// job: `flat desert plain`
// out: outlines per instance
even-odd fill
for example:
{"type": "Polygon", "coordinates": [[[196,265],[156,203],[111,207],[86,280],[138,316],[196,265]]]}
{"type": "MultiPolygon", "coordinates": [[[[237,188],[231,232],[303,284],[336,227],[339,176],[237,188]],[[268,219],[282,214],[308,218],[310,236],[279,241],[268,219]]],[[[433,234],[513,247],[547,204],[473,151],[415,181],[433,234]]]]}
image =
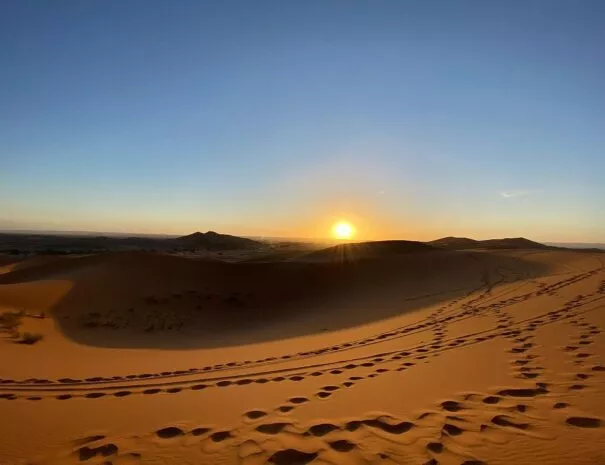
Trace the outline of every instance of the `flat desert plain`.
{"type": "Polygon", "coordinates": [[[501,250],[445,251],[410,247],[408,251],[380,249],[370,256],[350,257],[341,262],[335,254],[321,251],[289,261],[234,263],[137,252],[71,257],[44,257],[0,262],[0,313],[20,315],[18,331],[44,336],[33,344],[20,343],[14,328],[4,327],[0,341],[0,464],[173,465],[415,464],[446,465],[605,464],[605,254],[559,250],[501,250]]]}

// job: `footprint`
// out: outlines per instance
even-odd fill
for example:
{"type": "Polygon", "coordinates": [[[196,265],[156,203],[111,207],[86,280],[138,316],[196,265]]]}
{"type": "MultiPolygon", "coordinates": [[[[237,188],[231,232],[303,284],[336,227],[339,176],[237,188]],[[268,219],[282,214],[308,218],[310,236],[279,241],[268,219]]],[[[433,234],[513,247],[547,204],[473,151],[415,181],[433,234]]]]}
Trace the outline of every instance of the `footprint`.
{"type": "Polygon", "coordinates": [[[337,426],[329,423],[321,423],[323,424],[312,425],[308,430],[313,436],[320,437],[325,435],[333,431],[341,429],[337,426]]]}
{"type": "Polygon", "coordinates": [[[143,391],[143,394],[150,395],[155,394],[161,392],[161,389],[153,388],[155,389],[148,389],[143,391]]]}
{"type": "Polygon", "coordinates": [[[304,397],[294,397],[289,399],[289,402],[293,404],[300,404],[305,403],[309,401],[310,400],[304,397]]]}
{"type": "Polygon", "coordinates": [[[603,422],[602,420],[596,418],[586,417],[569,417],[566,421],[567,424],[573,426],[585,428],[596,428],[602,426],[603,422]]]}
{"type": "Polygon", "coordinates": [[[350,421],[345,425],[345,429],[348,431],[353,432],[360,428],[362,426],[363,422],[358,420],[352,420],[354,421],[350,421]]]}
{"type": "Polygon", "coordinates": [[[508,352],[513,353],[523,353],[527,351],[529,349],[523,348],[513,348],[508,352]]]}
{"type": "Polygon", "coordinates": [[[108,457],[117,453],[119,449],[115,444],[109,444],[105,445],[95,448],[83,447],[78,450],[79,460],[84,461],[88,460],[94,457],[98,454],[104,457],[108,457]]]}
{"type": "Polygon", "coordinates": [[[539,387],[541,388],[530,389],[532,388],[509,389],[505,389],[498,392],[501,396],[520,397],[533,397],[544,394],[550,392],[545,388],[539,387]]]}
{"type": "Polygon", "coordinates": [[[200,436],[211,431],[211,428],[203,427],[197,427],[190,431],[193,436],[200,436]]]}
{"type": "Polygon", "coordinates": [[[445,423],[442,429],[442,431],[447,434],[451,436],[458,436],[462,434],[463,434],[464,430],[454,425],[445,423]]]}
{"type": "Polygon", "coordinates": [[[253,420],[261,418],[267,415],[267,412],[262,411],[258,410],[253,410],[251,411],[245,413],[245,414],[249,419],[253,419],[253,420]]]}
{"type": "Polygon", "coordinates": [[[438,442],[431,442],[426,445],[426,448],[430,451],[434,453],[439,453],[443,452],[444,448],[443,444],[438,442]]]}
{"type": "Polygon", "coordinates": [[[169,439],[180,436],[184,435],[184,431],[181,429],[177,427],[167,427],[156,431],[156,435],[161,438],[164,439],[169,439]]]}
{"type": "Polygon", "coordinates": [[[305,465],[311,462],[317,457],[318,453],[308,453],[304,452],[294,449],[287,449],[275,452],[269,459],[268,462],[277,465],[305,465]]]}
{"type": "Polygon", "coordinates": [[[210,437],[212,441],[217,442],[221,442],[228,439],[232,437],[231,432],[229,431],[220,431],[213,433],[210,437]]]}
{"type": "Polygon", "coordinates": [[[464,408],[463,407],[459,402],[449,400],[441,403],[441,406],[444,410],[452,412],[456,412],[464,408]]]}
{"type": "Polygon", "coordinates": [[[344,440],[340,440],[327,443],[331,448],[339,452],[348,452],[355,448],[356,446],[355,444],[347,440],[342,439],[344,440]]]}
{"type": "Polygon", "coordinates": [[[325,391],[335,391],[339,389],[339,387],[337,386],[325,386],[321,388],[321,389],[325,391]]]}
{"type": "Polygon", "coordinates": [[[285,405],[278,407],[278,410],[283,413],[286,413],[291,411],[295,408],[293,406],[285,405]]]}
{"type": "Polygon", "coordinates": [[[283,430],[286,426],[290,425],[290,423],[281,423],[277,422],[279,423],[272,423],[260,425],[256,428],[257,431],[266,434],[274,435],[277,434],[283,430]]]}

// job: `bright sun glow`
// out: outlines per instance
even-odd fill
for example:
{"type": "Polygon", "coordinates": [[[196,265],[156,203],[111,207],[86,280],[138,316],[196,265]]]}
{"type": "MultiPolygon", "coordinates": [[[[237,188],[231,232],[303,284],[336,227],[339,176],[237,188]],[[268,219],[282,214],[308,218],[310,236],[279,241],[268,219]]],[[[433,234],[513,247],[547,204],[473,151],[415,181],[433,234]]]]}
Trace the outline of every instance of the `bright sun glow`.
{"type": "Polygon", "coordinates": [[[341,221],[334,224],[332,228],[332,233],[335,238],[340,239],[351,239],[355,234],[355,227],[350,223],[345,221],[341,221]]]}

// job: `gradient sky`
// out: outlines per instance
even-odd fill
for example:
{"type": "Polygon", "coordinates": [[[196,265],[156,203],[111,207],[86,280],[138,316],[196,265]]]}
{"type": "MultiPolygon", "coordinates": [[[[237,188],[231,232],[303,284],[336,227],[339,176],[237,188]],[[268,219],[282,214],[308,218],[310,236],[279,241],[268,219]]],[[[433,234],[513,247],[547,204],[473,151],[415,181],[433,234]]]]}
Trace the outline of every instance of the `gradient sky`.
{"type": "Polygon", "coordinates": [[[344,217],[356,223],[361,238],[433,239],[447,234],[479,238],[521,236],[547,241],[605,241],[605,2],[598,0],[407,1],[403,0],[205,1],[104,0],[96,1],[3,0],[0,4],[0,228],[180,233],[211,229],[234,234],[307,237],[326,236],[332,221],[344,217]]]}

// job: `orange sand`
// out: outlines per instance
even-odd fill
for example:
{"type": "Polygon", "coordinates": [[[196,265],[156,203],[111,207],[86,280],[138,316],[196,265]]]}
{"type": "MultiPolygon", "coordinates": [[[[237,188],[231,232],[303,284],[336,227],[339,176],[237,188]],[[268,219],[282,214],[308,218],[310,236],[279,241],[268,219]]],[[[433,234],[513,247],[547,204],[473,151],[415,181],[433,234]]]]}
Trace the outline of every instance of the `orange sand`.
{"type": "Polygon", "coordinates": [[[400,254],[386,253],[342,263],[315,254],[312,259],[274,263],[226,263],[152,254],[130,253],[0,263],[0,311],[24,311],[20,331],[41,333],[45,338],[34,345],[16,344],[6,333],[0,341],[0,464],[245,464],[418,464],[445,465],[602,464],[605,457],[605,254],[547,250],[486,251],[417,251],[400,254]]]}

